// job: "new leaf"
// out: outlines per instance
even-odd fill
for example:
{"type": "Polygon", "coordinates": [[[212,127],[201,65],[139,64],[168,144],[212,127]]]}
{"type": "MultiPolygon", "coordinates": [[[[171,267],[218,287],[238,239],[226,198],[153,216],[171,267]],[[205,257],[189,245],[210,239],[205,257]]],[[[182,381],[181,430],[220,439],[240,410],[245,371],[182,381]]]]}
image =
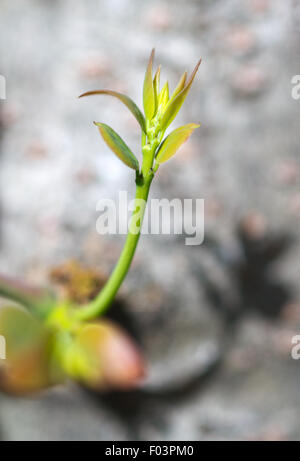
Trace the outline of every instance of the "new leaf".
{"type": "Polygon", "coordinates": [[[197,129],[201,125],[193,124],[189,124],[179,128],[174,131],[165,139],[160,148],[157,154],[156,160],[158,164],[164,163],[165,162],[175,155],[175,154],[185,141],[187,141],[195,129],[197,129]]]}
{"type": "Polygon", "coordinates": [[[144,116],[138,106],[127,96],[118,92],[110,90],[96,90],[94,91],[90,91],[85,93],[78,97],[80,97],[80,98],[93,95],[109,95],[115,97],[121,101],[131,112],[134,116],[140,125],[143,132],[146,133],[146,125],[144,116]]]}
{"type": "MultiPolygon", "coordinates": [[[[187,82],[182,90],[178,93],[176,97],[170,100],[163,117],[162,122],[162,126],[165,131],[169,125],[170,125],[177,115],[187,96],[189,92],[201,62],[200,60],[194,70],[191,76],[187,82]]],[[[184,75],[181,81],[179,85],[181,85],[184,80],[184,75]]]]}
{"type": "Polygon", "coordinates": [[[105,142],[112,151],[118,156],[121,161],[129,167],[135,170],[139,171],[139,163],[136,157],[122,139],[112,128],[105,124],[101,123],[96,123],[95,121],[95,125],[99,128],[100,133],[102,136],[105,142]]]}
{"type": "Polygon", "coordinates": [[[187,74],[187,72],[184,72],[184,73],[180,79],[176,88],[173,93],[171,97],[171,101],[174,100],[177,95],[183,90],[186,84],[187,74]]]}
{"type": "Polygon", "coordinates": [[[161,67],[160,65],[155,75],[153,82],[154,91],[155,101],[155,114],[157,113],[158,105],[158,98],[160,90],[160,79],[161,67]]]}
{"type": "Polygon", "coordinates": [[[155,51],[153,48],[150,58],[146,72],[144,83],[143,94],[143,101],[145,114],[147,119],[150,120],[153,118],[155,111],[155,94],[153,81],[152,74],[153,63],[155,51]]]}

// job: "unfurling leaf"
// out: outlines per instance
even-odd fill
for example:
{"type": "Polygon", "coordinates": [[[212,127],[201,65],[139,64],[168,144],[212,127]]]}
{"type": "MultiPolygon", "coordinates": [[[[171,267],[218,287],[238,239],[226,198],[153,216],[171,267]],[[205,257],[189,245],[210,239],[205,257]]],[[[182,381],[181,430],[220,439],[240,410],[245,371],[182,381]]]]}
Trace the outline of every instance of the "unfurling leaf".
{"type": "Polygon", "coordinates": [[[191,76],[185,85],[183,89],[179,92],[175,98],[170,100],[163,117],[162,122],[162,126],[165,131],[169,125],[170,125],[177,115],[187,96],[191,87],[199,67],[201,63],[201,59],[196,66],[191,76]]]}
{"type": "Polygon", "coordinates": [[[100,132],[105,142],[112,151],[118,156],[121,161],[131,168],[138,171],[139,169],[139,163],[136,157],[122,139],[112,128],[107,125],[102,123],[98,123],[94,122],[97,127],[98,127],[100,132]]]}
{"type": "Polygon", "coordinates": [[[80,97],[80,98],[88,96],[97,95],[109,95],[115,97],[121,101],[131,112],[134,116],[140,125],[143,132],[146,133],[146,125],[144,116],[138,106],[128,97],[127,96],[112,90],[97,90],[93,91],[90,91],[85,93],[78,97],[80,97]]]}
{"type": "Polygon", "coordinates": [[[150,120],[153,118],[155,111],[155,94],[152,75],[153,62],[154,58],[155,51],[153,48],[147,68],[144,82],[143,95],[143,101],[145,114],[147,119],[150,120]]]}
{"type": "Polygon", "coordinates": [[[109,321],[103,320],[103,321],[83,326],[78,333],[76,340],[76,352],[77,357],[74,369],[75,377],[85,385],[96,390],[115,389],[129,389],[135,386],[144,375],[145,366],[144,361],[140,352],[135,344],[123,330],[109,321]]]}
{"type": "Polygon", "coordinates": [[[28,313],[20,308],[16,307],[4,307],[0,309],[0,335],[5,338],[6,348],[6,359],[1,361],[0,366],[0,388],[10,394],[26,394],[38,391],[50,386],[54,383],[51,375],[52,369],[50,362],[50,350],[52,342],[51,334],[35,319],[28,313]]]}
{"type": "Polygon", "coordinates": [[[167,81],[166,83],[162,89],[159,95],[158,101],[160,106],[163,108],[165,108],[169,100],[169,85],[167,81]]]}
{"type": "Polygon", "coordinates": [[[194,130],[201,126],[200,125],[194,124],[189,124],[179,128],[172,132],[165,140],[162,144],[157,154],[156,160],[158,164],[164,163],[172,157],[186,140],[190,137],[194,130]]]}
{"type": "Polygon", "coordinates": [[[184,72],[184,73],[180,79],[178,84],[173,93],[170,100],[174,100],[177,95],[183,90],[186,84],[187,74],[187,72],[184,72]]]}
{"type": "Polygon", "coordinates": [[[158,106],[158,97],[160,90],[160,79],[161,67],[160,65],[155,75],[153,82],[154,91],[155,101],[155,113],[157,112],[158,106]]]}

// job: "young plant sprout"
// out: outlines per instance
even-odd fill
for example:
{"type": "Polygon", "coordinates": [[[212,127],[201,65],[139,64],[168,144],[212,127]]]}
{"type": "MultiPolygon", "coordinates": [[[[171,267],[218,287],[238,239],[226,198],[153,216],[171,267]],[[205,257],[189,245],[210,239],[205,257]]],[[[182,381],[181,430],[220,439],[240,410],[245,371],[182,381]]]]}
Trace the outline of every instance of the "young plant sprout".
{"type": "Polygon", "coordinates": [[[9,393],[22,394],[39,390],[64,381],[69,377],[91,388],[100,390],[113,388],[126,389],[136,385],[144,374],[144,362],[142,356],[134,342],[118,327],[106,319],[100,319],[112,303],[130,267],[140,237],[144,214],[151,184],[159,166],[171,158],[200,124],[191,123],[176,129],[165,137],[166,130],[175,119],[189,92],[201,62],[200,60],[189,78],[185,71],[171,97],[168,82],[160,89],[161,66],[153,76],[154,49],[147,67],[144,83],[143,94],[144,114],[129,97],[111,90],[98,90],[85,93],[79,97],[98,95],[109,95],[119,99],[131,112],[141,127],[142,151],[142,161],[141,165],[132,151],[116,132],[104,123],[94,122],[105,142],[124,164],[135,171],[136,188],[135,205],[124,248],[113,272],[100,292],[90,303],[80,306],[71,300],[60,300],[46,290],[33,290],[0,276],[0,295],[19,303],[24,309],[14,306],[0,308],[0,335],[6,339],[7,359],[0,362],[0,387],[9,393]]]}

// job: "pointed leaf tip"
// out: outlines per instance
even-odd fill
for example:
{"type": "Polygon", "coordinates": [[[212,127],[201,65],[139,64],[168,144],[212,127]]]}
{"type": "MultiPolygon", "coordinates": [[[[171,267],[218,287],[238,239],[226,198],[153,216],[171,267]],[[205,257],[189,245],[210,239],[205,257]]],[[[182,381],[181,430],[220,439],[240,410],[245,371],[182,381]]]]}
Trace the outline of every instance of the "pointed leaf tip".
{"type": "Polygon", "coordinates": [[[150,57],[145,76],[143,92],[143,102],[145,114],[147,119],[150,120],[153,118],[155,111],[155,93],[152,74],[153,68],[153,64],[155,53],[155,49],[153,49],[151,53],[150,57]]]}
{"type": "Polygon", "coordinates": [[[140,125],[141,128],[144,133],[146,133],[146,124],[144,116],[139,108],[132,99],[125,95],[115,91],[109,90],[94,90],[96,91],[91,91],[84,93],[78,97],[81,98],[88,96],[97,95],[109,95],[114,97],[118,99],[129,109],[140,125]]]}
{"type": "MultiPolygon", "coordinates": [[[[186,83],[183,89],[178,93],[176,97],[171,99],[164,114],[162,121],[162,125],[165,130],[173,121],[176,117],[186,98],[190,90],[200,65],[203,59],[200,59],[190,77],[186,83]]],[[[183,75],[182,79],[185,77],[183,75]]]]}
{"type": "Polygon", "coordinates": [[[181,127],[175,130],[165,139],[160,148],[157,154],[156,160],[158,164],[164,163],[172,157],[178,150],[188,139],[194,131],[196,129],[201,125],[192,123],[181,127]]]}
{"type": "Polygon", "coordinates": [[[139,170],[139,163],[136,157],[122,139],[112,128],[107,125],[102,123],[94,122],[94,124],[98,127],[99,131],[105,142],[112,151],[118,156],[121,161],[129,167],[137,171],[139,170]]]}
{"type": "Polygon", "coordinates": [[[184,72],[184,73],[181,77],[176,88],[175,89],[171,97],[171,100],[174,100],[177,95],[183,90],[186,84],[187,76],[187,72],[184,72]]]}

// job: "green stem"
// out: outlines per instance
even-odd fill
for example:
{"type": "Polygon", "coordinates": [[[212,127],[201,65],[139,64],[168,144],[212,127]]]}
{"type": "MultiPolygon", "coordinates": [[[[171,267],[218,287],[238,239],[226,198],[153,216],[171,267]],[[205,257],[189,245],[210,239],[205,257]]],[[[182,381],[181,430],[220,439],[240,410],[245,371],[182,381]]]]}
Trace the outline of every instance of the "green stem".
{"type": "Polygon", "coordinates": [[[108,281],[98,296],[88,305],[82,308],[76,312],[76,318],[80,320],[89,320],[101,315],[106,311],[114,299],[123,281],[127,274],[134,256],[137,245],[140,237],[142,225],[150,188],[154,175],[151,169],[146,175],[137,175],[135,203],[133,212],[126,241],[118,262],[108,281]]]}

